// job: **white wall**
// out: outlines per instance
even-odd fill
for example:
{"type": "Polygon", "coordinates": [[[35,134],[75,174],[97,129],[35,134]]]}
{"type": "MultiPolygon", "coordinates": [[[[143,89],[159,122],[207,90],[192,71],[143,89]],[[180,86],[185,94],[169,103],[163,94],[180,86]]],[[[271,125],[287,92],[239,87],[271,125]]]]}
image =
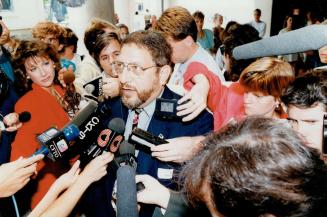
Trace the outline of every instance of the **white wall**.
{"type": "Polygon", "coordinates": [[[77,54],[88,54],[88,52],[84,45],[84,33],[86,28],[90,23],[91,20],[96,17],[112,22],[114,17],[114,4],[113,0],[87,0],[85,4],[80,7],[76,8],[68,8],[68,16],[67,25],[75,32],[79,39],[78,44],[78,49],[77,54]]]}
{"type": "Polygon", "coordinates": [[[243,24],[243,23],[247,23],[253,20],[253,12],[255,8],[260,8],[262,12],[262,19],[267,25],[266,37],[270,34],[271,19],[272,11],[272,0],[164,0],[164,9],[174,6],[182,6],[188,9],[192,13],[197,10],[201,10],[205,15],[205,21],[204,28],[213,28],[213,17],[215,13],[221,13],[224,17],[224,26],[229,21],[233,20],[243,24]]]}
{"type": "Polygon", "coordinates": [[[1,11],[0,14],[3,18],[3,20],[10,30],[12,35],[16,35],[17,37],[21,37],[25,38],[27,37],[31,37],[31,33],[30,28],[40,21],[44,20],[46,18],[46,14],[43,5],[43,1],[39,0],[12,0],[13,8],[11,11],[1,11]]]}
{"type": "Polygon", "coordinates": [[[123,23],[127,25],[129,27],[130,31],[130,32],[135,31],[140,29],[144,29],[145,25],[144,24],[144,20],[145,10],[147,9],[149,10],[149,14],[158,16],[159,17],[161,13],[161,0],[114,0],[115,11],[118,15],[119,19],[119,23],[123,23]],[[143,11],[140,12],[139,15],[134,15],[137,10],[137,4],[139,3],[143,3],[143,11]]]}

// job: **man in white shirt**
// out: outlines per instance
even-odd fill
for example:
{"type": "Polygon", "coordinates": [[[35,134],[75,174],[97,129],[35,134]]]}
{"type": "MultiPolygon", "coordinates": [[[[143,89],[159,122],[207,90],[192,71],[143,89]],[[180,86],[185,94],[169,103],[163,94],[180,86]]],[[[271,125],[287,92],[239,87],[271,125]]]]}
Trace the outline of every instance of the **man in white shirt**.
{"type": "Polygon", "coordinates": [[[254,21],[250,22],[249,25],[253,26],[259,33],[259,35],[261,38],[264,37],[266,29],[266,23],[260,20],[261,14],[261,10],[257,8],[257,9],[254,10],[254,21]]]}

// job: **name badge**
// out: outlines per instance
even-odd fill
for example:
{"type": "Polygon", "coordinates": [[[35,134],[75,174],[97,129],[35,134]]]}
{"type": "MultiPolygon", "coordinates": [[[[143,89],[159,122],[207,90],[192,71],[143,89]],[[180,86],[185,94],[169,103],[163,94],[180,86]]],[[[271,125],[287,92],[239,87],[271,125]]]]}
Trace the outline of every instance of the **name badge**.
{"type": "Polygon", "coordinates": [[[171,169],[158,168],[158,173],[157,175],[159,179],[172,179],[173,175],[173,171],[175,170],[171,169]]]}

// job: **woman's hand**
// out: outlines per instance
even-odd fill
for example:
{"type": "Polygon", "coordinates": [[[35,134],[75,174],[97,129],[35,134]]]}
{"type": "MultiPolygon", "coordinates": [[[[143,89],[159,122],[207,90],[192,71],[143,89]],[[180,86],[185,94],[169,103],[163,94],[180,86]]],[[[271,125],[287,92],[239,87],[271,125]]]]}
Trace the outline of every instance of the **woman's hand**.
{"type": "Polygon", "coordinates": [[[112,153],[106,152],[101,155],[97,157],[90,162],[89,162],[80,175],[80,179],[90,184],[101,179],[101,178],[107,174],[107,167],[108,163],[112,161],[114,157],[114,156],[112,153]]]}
{"type": "Polygon", "coordinates": [[[12,195],[22,188],[30,181],[30,177],[35,174],[36,174],[36,166],[38,161],[42,159],[43,159],[44,155],[40,154],[39,155],[33,156],[29,158],[22,158],[22,157],[15,161],[3,164],[0,167],[0,198],[3,197],[7,197],[12,195]]]}
{"type": "Polygon", "coordinates": [[[73,165],[69,171],[62,175],[55,181],[54,186],[61,192],[66,189],[70,187],[77,179],[80,172],[80,167],[79,169],[80,162],[78,159],[73,165]]]}

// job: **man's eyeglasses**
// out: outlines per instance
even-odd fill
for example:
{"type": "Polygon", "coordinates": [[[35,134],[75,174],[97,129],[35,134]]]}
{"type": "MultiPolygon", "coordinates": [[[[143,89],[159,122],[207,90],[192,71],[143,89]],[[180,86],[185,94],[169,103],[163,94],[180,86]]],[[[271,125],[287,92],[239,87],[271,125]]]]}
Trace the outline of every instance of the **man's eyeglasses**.
{"type": "Polygon", "coordinates": [[[118,75],[122,73],[125,67],[127,68],[127,70],[137,76],[139,76],[145,71],[151,68],[157,67],[157,65],[155,65],[147,67],[143,67],[136,64],[129,63],[127,64],[122,62],[116,61],[115,61],[111,64],[114,72],[115,73],[118,75]]]}

